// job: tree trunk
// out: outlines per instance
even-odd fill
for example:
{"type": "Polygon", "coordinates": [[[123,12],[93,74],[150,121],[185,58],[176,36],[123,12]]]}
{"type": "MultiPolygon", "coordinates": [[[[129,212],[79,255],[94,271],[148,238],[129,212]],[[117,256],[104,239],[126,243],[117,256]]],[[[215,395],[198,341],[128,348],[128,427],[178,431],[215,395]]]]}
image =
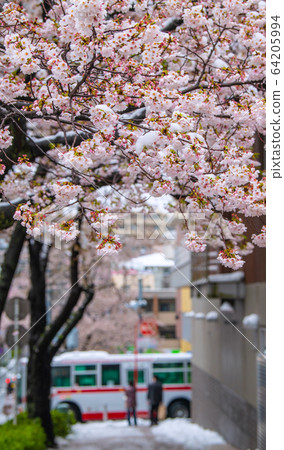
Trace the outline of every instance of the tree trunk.
{"type": "Polygon", "coordinates": [[[54,445],[54,436],[50,410],[51,365],[52,358],[62,344],[69,333],[82,317],[86,308],[91,301],[94,295],[94,288],[92,285],[85,289],[78,283],[79,273],[79,255],[80,247],[78,238],[72,247],[72,251],[70,265],[70,278],[72,287],[67,300],[61,311],[53,322],[48,326],[46,326],[46,315],[45,292],[46,288],[45,277],[46,269],[48,258],[48,247],[31,239],[29,240],[31,289],[29,295],[31,314],[31,326],[29,337],[30,353],[27,378],[28,382],[27,391],[27,404],[28,416],[32,418],[39,417],[45,431],[47,438],[47,443],[50,447],[54,445]],[[79,308],[75,312],[74,310],[78,304],[82,292],[85,292],[85,299],[79,308]],[[56,335],[63,328],[60,336],[56,335]]]}
{"type": "Polygon", "coordinates": [[[46,327],[45,279],[45,275],[48,257],[48,246],[31,239],[29,243],[31,279],[31,289],[29,295],[31,314],[31,328],[29,334],[30,357],[29,358],[27,380],[28,380],[27,393],[27,406],[28,416],[31,418],[39,417],[47,437],[47,442],[50,446],[54,445],[54,436],[51,416],[50,411],[50,397],[51,373],[50,358],[46,348],[38,349],[38,343],[40,338],[44,332],[46,327]]]}
{"type": "Polygon", "coordinates": [[[21,252],[25,241],[26,229],[17,223],[13,231],[12,235],[10,239],[9,246],[5,253],[4,260],[1,268],[0,281],[0,318],[4,309],[6,301],[13,278],[15,273],[21,252]]]}
{"type": "Polygon", "coordinates": [[[27,406],[28,416],[31,418],[39,417],[47,437],[47,446],[54,446],[54,437],[53,426],[50,411],[50,397],[51,375],[50,357],[44,352],[35,352],[31,350],[28,366],[27,379],[28,379],[27,400],[27,406]]]}

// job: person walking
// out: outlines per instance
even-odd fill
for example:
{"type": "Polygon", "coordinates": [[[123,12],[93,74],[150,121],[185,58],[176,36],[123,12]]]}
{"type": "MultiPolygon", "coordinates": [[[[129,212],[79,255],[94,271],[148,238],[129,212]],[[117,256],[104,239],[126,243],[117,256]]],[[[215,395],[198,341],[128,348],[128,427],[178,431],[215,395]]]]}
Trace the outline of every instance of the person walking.
{"type": "Polygon", "coordinates": [[[125,389],[126,401],[127,413],[127,417],[129,426],[131,426],[131,414],[133,415],[134,425],[137,426],[136,413],[136,389],[132,380],[129,381],[129,386],[125,389]]]}
{"type": "Polygon", "coordinates": [[[153,378],[152,383],[149,384],[148,389],[148,394],[147,396],[150,407],[150,415],[151,425],[157,425],[158,423],[158,410],[159,406],[162,401],[162,396],[163,392],[162,385],[157,376],[154,375],[153,378]]]}

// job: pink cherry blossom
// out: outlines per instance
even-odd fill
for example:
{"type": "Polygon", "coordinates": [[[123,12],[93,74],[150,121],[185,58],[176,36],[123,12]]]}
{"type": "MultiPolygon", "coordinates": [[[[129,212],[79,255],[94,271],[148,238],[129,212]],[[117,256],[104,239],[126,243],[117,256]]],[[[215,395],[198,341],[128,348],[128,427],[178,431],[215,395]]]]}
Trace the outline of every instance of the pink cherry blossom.
{"type": "Polygon", "coordinates": [[[265,247],[266,245],[266,226],[263,226],[261,230],[261,233],[257,235],[253,234],[252,237],[252,242],[259,247],[265,247]]]}
{"type": "Polygon", "coordinates": [[[8,127],[6,127],[0,130],[0,149],[5,149],[9,147],[12,143],[12,139],[13,139],[11,135],[10,134],[8,127]]]}
{"type": "Polygon", "coordinates": [[[242,261],[241,257],[236,250],[232,249],[226,249],[228,250],[223,250],[219,252],[217,259],[220,263],[226,267],[236,270],[240,269],[244,264],[244,261],[242,261]]]}
{"type": "Polygon", "coordinates": [[[188,250],[192,251],[197,253],[202,252],[206,249],[206,244],[201,237],[199,237],[195,231],[191,231],[193,232],[188,233],[185,235],[186,239],[185,245],[188,250]]]}
{"type": "Polygon", "coordinates": [[[194,212],[203,216],[192,233],[185,222],[186,247],[191,251],[204,251],[207,245],[222,249],[217,260],[234,270],[243,266],[242,257],[252,251],[255,245],[264,246],[264,231],[250,238],[242,217],[256,218],[265,215],[265,175],[254,153],[256,135],[260,147],[265,133],[265,10],[263,2],[232,0],[217,1],[205,0],[190,1],[164,0],[162,7],[146,0],[131,2],[127,0],[55,0],[43,18],[40,7],[35,0],[19,2],[4,2],[0,15],[0,98],[1,102],[0,153],[1,192],[8,201],[24,199],[13,216],[27,228],[27,232],[36,238],[47,229],[59,239],[70,240],[78,235],[77,219],[84,220],[89,228],[89,241],[101,255],[120,250],[119,238],[104,230],[113,227],[117,212],[145,211],[145,198],[172,195],[168,210],[181,212],[186,218],[194,212]],[[52,222],[51,218],[71,208],[74,217],[52,222]]]}

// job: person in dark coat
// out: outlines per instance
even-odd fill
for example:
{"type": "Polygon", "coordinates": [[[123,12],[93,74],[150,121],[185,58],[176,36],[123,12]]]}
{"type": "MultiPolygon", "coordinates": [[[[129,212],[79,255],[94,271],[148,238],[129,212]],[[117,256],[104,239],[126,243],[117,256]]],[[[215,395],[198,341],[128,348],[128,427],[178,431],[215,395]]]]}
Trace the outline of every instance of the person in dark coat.
{"type": "Polygon", "coordinates": [[[149,384],[148,389],[148,393],[147,397],[150,405],[150,415],[151,425],[157,425],[158,423],[158,410],[159,406],[162,401],[162,385],[158,378],[154,374],[152,383],[149,384]]]}
{"type": "Polygon", "coordinates": [[[134,425],[137,426],[136,413],[136,389],[132,380],[129,381],[129,386],[125,389],[126,401],[127,414],[128,424],[131,425],[131,414],[133,415],[134,425]]]}

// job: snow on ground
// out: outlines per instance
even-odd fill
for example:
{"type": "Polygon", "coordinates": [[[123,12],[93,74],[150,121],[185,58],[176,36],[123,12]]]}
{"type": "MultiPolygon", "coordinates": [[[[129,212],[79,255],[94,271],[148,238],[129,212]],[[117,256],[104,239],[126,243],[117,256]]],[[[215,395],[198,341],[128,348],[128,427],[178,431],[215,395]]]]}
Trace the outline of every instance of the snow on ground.
{"type": "MultiPolygon", "coordinates": [[[[119,437],[120,436],[124,437],[128,435],[135,437],[141,436],[142,434],[138,427],[129,427],[127,421],[113,421],[109,420],[104,422],[90,422],[83,424],[79,423],[75,424],[72,428],[72,434],[68,436],[68,439],[73,440],[79,440],[81,441],[85,439],[89,441],[93,439],[95,440],[103,438],[119,437]]],[[[146,421],[138,420],[138,426],[144,425],[146,421]]]]}
{"type": "MultiPolygon", "coordinates": [[[[217,433],[213,431],[205,429],[196,424],[191,423],[189,419],[168,419],[162,422],[157,426],[149,427],[150,422],[148,420],[138,419],[138,427],[128,426],[127,421],[90,422],[85,424],[77,424],[72,427],[73,433],[69,435],[66,440],[59,442],[64,445],[59,448],[66,448],[66,443],[69,448],[75,448],[75,444],[80,448],[90,448],[84,446],[91,443],[98,445],[100,441],[104,441],[105,445],[113,439],[122,446],[118,448],[123,448],[123,441],[125,444],[125,448],[130,448],[126,445],[129,438],[133,438],[136,443],[138,449],[138,443],[142,444],[147,438],[149,444],[149,448],[178,448],[194,450],[204,450],[210,446],[219,445],[225,445],[226,443],[222,437],[217,433]],[[150,447],[150,442],[157,443],[150,447]]],[[[110,447],[101,447],[99,446],[95,448],[112,448],[110,447]]]]}
{"type": "Polygon", "coordinates": [[[183,445],[185,449],[196,450],[201,450],[208,446],[217,445],[221,445],[226,443],[222,437],[217,432],[205,429],[198,425],[190,422],[186,419],[167,419],[159,424],[158,426],[152,429],[152,431],[156,439],[159,439],[160,442],[171,442],[183,445]]]}

